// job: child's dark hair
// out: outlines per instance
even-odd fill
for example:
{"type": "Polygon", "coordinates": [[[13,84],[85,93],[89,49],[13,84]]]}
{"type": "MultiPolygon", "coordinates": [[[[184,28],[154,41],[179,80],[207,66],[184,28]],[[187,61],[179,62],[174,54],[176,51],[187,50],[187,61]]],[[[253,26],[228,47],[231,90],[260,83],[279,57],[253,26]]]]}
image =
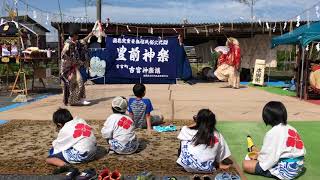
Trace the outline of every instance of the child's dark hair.
{"type": "Polygon", "coordinates": [[[271,125],[272,127],[277,125],[281,123],[285,125],[287,124],[287,111],[283,103],[276,101],[270,101],[265,105],[263,109],[262,116],[263,120],[266,125],[271,125]]]}
{"type": "Polygon", "coordinates": [[[73,117],[69,111],[69,110],[61,108],[59,108],[55,113],[54,111],[53,117],[53,121],[56,125],[57,124],[59,123],[63,125],[68,122],[74,119],[73,118],[73,117]]]}
{"type": "Polygon", "coordinates": [[[213,147],[214,145],[214,132],[216,129],[216,121],[215,114],[211,111],[208,109],[201,109],[198,113],[195,118],[196,124],[197,125],[191,128],[194,129],[198,130],[196,134],[193,138],[193,142],[195,146],[200,144],[204,144],[208,146],[213,147]]]}
{"type": "Polygon", "coordinates": [[[144,84],[140,83],[136,84],[135,84],[133,88],[133,91],[135,96],[141,98],[145,95],[146,88],[144,84]]]}

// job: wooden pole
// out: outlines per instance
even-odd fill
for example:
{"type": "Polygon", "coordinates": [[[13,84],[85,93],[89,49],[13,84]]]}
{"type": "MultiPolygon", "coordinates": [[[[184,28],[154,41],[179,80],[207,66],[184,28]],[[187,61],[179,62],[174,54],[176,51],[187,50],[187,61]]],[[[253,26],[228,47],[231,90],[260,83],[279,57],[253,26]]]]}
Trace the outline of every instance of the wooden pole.
{"type": "Polygon", "coordinates": [[[254,2],[255,1],[251,0],[251,38],[253,38],[253,29],[254,31],[253,22],[253,8],[254,2]]]}
{"type": "Polygon", "coordinates": [[[97,12],[97,20],[101,22],[101,0],[96,0],[97,12]]]}
{"type": "Polygon", "coordinates": [[[304,77],[303,79],[304,75],[304,68],[305,54],[305,49],[306,48],[302,47],[302,62],[301,67],[300,82],[300,100],[302,99],[303,89],[303,85],[304,87],[303,83],[304,83],[303,81],[304,77]]]}
{"type": "MultiPolygon", "coordinates": [[[[58,28],[58,55],[57,62],[59,73],[59,77],[61,73],[61,59],[60,61],[61,57],[61,53],[63,46],[62,48],[61,30],[62,29],[58,28]]],[[[61,81],[60,82],[61,84],[61,81]]]]}
{"type": "Polygon", "coordinates": [[[174,100],[171,100],[171,121],[173,124],[174,118],[174,100]]]}

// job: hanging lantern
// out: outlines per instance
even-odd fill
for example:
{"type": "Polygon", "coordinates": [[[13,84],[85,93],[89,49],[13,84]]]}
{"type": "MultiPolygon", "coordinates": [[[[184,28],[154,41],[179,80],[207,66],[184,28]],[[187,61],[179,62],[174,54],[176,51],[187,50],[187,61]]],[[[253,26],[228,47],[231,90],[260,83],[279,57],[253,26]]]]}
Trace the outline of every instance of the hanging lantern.
{"type": "Polygon", "coordinates": [[[198,35],[200,33],[196,27],[194,27],[195,30],[198,35]]]}
{"type": "Polygon", "coordinates": [[[266,22],[266,27],[268,31],[270,28],[268,22],[266,22]]]}
{"type": "Polygon", "coordinates": [[[285,22],[284,25],[283,30],[285,30],[287,26],[287,22],[285,22]]]}
{"type": "Polygon", "coordinates": [[[110,19],[108,17],[106,20],[106,29],[108,27],[110,23],[110,19]]]}
{"type": "Polygon", "coordinates": [[[44,24],[48,25],[49,23],[48,24],[49,20],[49,14],[47,13],[46,19],[46,23],[44,24]]]}
{"type": "Polygon", "coordinates": [[[320,50],[320,43],[317,43],[316,48],[319,53],[320,50]]]}
{"type": "Polygon", "coordinates": [[[150,29],[150,33],[153,34],[153,28],[151,27],[150,29]]]}
{"type": "Polygon", "coordinates": [[[299,27],[300,26],[300,22],[301,18],[300,16],[301,15],[297,16],[297,20],[296,27],[299,27]]]}
{"type": "Polygon", "coordinates": [[[276,30],[276,21],[273,28],[273,32],[277,31],[276,30]]]}
{"type": "Polygon", "coordinates": [[[179,34],[178,38],[180,46],[181,45],[183,45],[183,39],[181,35],[179,34]]]}
{"type": "Polygon", "coordinates": [[[127,27],[128,32],[131,32],[131,30],[127,24],[126,28],[127,27]]]}
{"type": "Polygon", "coordinates": [[[33,12],[33,18],[36,19],[37,18],[37,14],[35,10],[33,12]]]}
{"type": "Polygon", "coordinates": [[[178,33],[176,29],[177,28],[173,28],[173,30],[176,32],[174,33],[178,33]]]}

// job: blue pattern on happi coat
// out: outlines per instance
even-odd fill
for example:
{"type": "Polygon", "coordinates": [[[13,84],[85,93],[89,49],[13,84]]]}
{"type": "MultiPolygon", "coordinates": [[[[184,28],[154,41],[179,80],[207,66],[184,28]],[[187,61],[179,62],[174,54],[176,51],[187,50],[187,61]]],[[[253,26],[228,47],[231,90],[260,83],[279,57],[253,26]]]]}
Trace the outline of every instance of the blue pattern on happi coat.
{"type": "Polygon", "coordinates": [[[276,171],[278,173],[277,176],[278,178],[283,179],[293,179],[297,177],[302,172],[303,166],[303,160],[291,161],[285,161],[280,160],[277,165],[272,168],[272,170],[276,171]]]}
{"type": "Polygon", "coordinates": [[[214,162],[214,160],[211,160],[203,162],[198,162],[198,161],[193,155],[188,152],[188,144],[192,142],[190,141],[189,140],[187,144],[182,146],[180,157],[181,158],[181,162],[186,166],[197,171],[200,171],[211,172],[215,171],[214,162]]]}
{"type": "Polygon", "coordinates": [[[114,139],[110,140],[109,142],[111,146],[111,149],[116,152],[123,153],[132,153],[138,149],[139,144],[137,139],[135,139],[131,141],[129,141],[126,145],[122,145],[121,143],[114,139]]]}
{"type": "Polygon", "coordinates": [[[73,148],[70,148],[62,152],[65,159],[70,163],[79,163],[89,161],[93,159],[95,155],[96,154],[94,154],[87,152],[82,153],[77,150],[73,148]]]}

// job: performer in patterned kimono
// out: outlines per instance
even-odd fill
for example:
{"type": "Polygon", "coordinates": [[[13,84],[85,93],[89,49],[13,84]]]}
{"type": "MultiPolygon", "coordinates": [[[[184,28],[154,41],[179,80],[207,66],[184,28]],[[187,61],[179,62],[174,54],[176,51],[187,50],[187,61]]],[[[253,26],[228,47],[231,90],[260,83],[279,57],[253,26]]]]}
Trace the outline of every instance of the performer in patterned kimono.
{"type": "Polygon", "coordinates": [[[78,40],[78,33],[72,33],[69,39],[66,40],[64,47],[61,53],[61,78],[63,82],[64,86],[63,90],[64,94],[64,99],[63,101],[65,105],[88,105],[91,103],[85,100],[86,95],[85,94],[85,89],[84,82],[79,70],[81,66],[88,67],[89,58],[87,49],[87,45],[88,39],[92,36],[92,32],[86,37],[84,39],[78,40]]]}
{"type": "Polygon", "coordinates": [[[231,63],[234,68],[234,72],[232,80],[232,87],[236,89],[239,89],[240,82],[240,78],[241,60],[241,54],[240,45],[237,39],[233,38],[228,38],[228,39],[227,43],[230,50],[227,57],[231,63]]]}
{"type": "Polygon", "coordinates": [[[219,58],[218,63],[218,67],[216,71],[214,73],[217,78],[222,81],[228,81],[228,88],[233,88],[237,89],[239,88],[240,78],[240,71],[241,59],[240,46],[238,40],[234,38],[230,37],[227,41],[226,43],[227,47],[228,45],[229,51],[226,56],[222,54],[219,58]]]}

